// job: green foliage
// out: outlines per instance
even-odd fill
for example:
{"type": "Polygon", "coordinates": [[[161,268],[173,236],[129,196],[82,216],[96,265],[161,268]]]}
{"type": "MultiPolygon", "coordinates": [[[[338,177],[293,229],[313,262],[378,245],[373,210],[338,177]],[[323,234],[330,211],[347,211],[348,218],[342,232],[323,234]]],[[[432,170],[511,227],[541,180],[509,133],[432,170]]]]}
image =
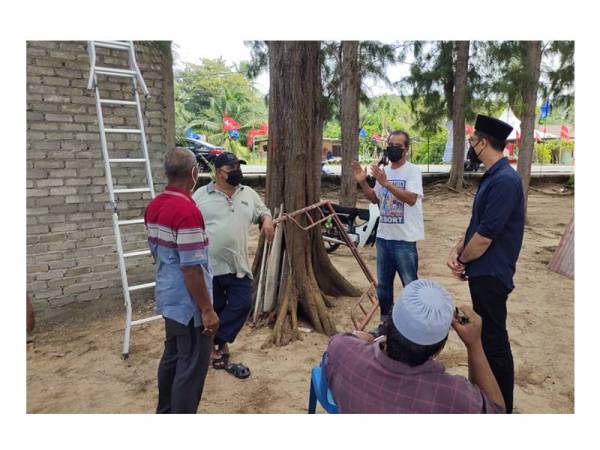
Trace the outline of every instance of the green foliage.
{"type": "Polygon", "coordinates": [[[264,71],[268,69],[268,48],[265,41],[244,41],[244,43],[250,50],[251,57],[250,61],[244,63],[245,73],[250,79],[254,79],[264,71]]]}
{"type": "Polygon", "coordinates": [[[412,125],[414,121],[408,102],[396,95],[385,94],[371,100],[368,106],[362,106],[360,112],[360,126],[366,129],[369,134],[377,133],[385,137],[392,131],[400,129],[412,133],[414,132],[412,125]]]}
{"type": "Polygon", "coordinates": [[[228,139],[227,133],[223,130],[222,119],[225,114],[231,115],[241,126],[238,147],[242,147],[246,140],[248,130],[252,127],[258,127],[263,122],[267,120],[267,109],[263,98],[244,74],[234,66],[229,66],[221,59],[202,59],[201,64],[187,64],[182,72],[177,74],[175,82],[175,98],[176,134],[182,136],[188,127],[192,127],[195,131],[206,135],[209,142],[218,145],[224,145],[228,139]]]}
{"type": "Polygon", "coordinates": [[[429,135],[439,131],[445,119],[451,118],[452,112],[452,95],[454,83],[453,52],[453,41],[437,41],[433,42],[415,41],[413,45],[413,51],[414,61],[410,69],[410,75],[402,79],[402,86],[411,90],[409,99],[411,108],[415,115],[417,127],[429,135]]]}
{"type": "MultiPolygon", "coordinates": [[[[360,102],[368,104],[371,98],[365,81],[379,80],[390,87],[393,87],[386,73],[387,67],[402,58],[401,44],[394,42],[389,44],[378,41],[359,41],[359,70],[361,82],[359,93],[360,102]]],[[[322,107],[322,117],[326,121],[339,119],[339,109],[341,93],[341,41],[322,41],[320,53],[321,61],[322,107]]],[[[245,45],[251,50],[251,61],[245,65],[247,75],[252,79],[268,68],[268,47],[265,41],[246,41],[245,45]]]]}
{"type": "Polygon", "coordinates": [[[526,51],[523,41],[489,41],[485,43],[486,52],[484,66],[488,69],[485,75],[490,85],[490,89],[494,94],[507,103],[516,113],[520,117],[523,113],[523,108],[522,89],[526,79],[526,75],[524,67],[524,63],[526,56],[526,51]]]}
{"type": "Polygon", "coordinates": [[[565,118],[572,118],[574,111],[574,41],[551,41],[547,47],[547,54],[558,59],[559,64],[557,68],[542,67],[542,73],[547,76],[547,85],[543,87],[543,91],[544,97],[552,97],[554,106],[565,110],[565,118]]]}
{"type": "Polygon", "coordinates": [[[243,74],[239,73],[235,67],[228,66],[223,59],[202,59],[200,64],[186,64],[184,69],[176,75],[176,82],[175,97],[177,101],[182,103],[189,112],[196,116],[203,110],[209,107],[211,99],[217,99],[221,97],[225,88],[235,94],[250,99],[254,96],[260,96],[243,74]]]}
{"type": "MultiPolygon", "coordinates": [[[[574,41],[550,41],[543,43],[543,55],[539,88],[539,98],[543,99],[550,98],[553,108],[550,115],[546,120],[547,124],[573,122],[574,98],[574,41]],[[558,67],[552,67],[546,61],[558,59],[558,67]]],[[[522,87],[525,81],[526,74],[524,68],[525,50],[524,41],[489,41],[482,44],[485,54],[482,66],[485,70],[484,77],[486,81],[488,91],[497,98],[506,101],[518,115],[522,115],[523,102],[522,97],[522,87]]],[[[539,118],[539,106],[536,112],[539,118]]]]}
{"type": "Polygon", "coordinates": [[[142,41],[146,48],[152,53],[158,56],[168,55],[172,55],[172,41],[142,41]]]}
{"type": "Polygon", "coordinates": [[[341,139],[341,126],[339,121],[333,119],[326,122],[323,129],[323,138],[341,139]]]}
{"type": "MultiPolygon", "coordinates": [[[[482,113],[497,116],[508,104],[520,117],[522,114],[522,88],[526,76],[523,63],[525,55],[524,41],[471,41],[465,115],[468,122],[472,121],[477,113],[482,113]]],[[[411,108],[415,114],[416,122],[415,126],[427,134],[435,133],[445,126],[445,122],[452,116],[452,96],[454,87],[453,64],[453,41],[417,41],[412,43],[414,61],[411,66],[410,75],[401,81],[399,86],[404,97],[410,99],[411,108]]],[[[540,84],[540,98],[550,97],[554,108],[546,123],[572,123],[574,90],[574,41],[551,41],[544,44],[545,56],[557,58],[559,63],[558,68],[543,66],[540,84]]]]}
{"type": "MultiPolygon", "coordinates": [[[[439,133],[446,125],[447,120],[451,119],[454,87],[454,68],[455,60],[454,41],[414,41],[412,45],[414,60],[410,69],[410,75],[404,78],[399,84],[403,97],[407,99],[415,116],[415,128],[419,129],[424,135],[433,135],[439,133]]],[[[465,116],[467,121],[473,121],[476,114],[481,112],[492,114],[494,108],[493,99],[489,94],[490,87],[481,73],[482,55],[486,52],[482,43],[473,41],[470,45],[469,66],[467,77],[467,86],[465,94],[465,116]]]]}
{"type": "Polygon", "coordinates": [[[239,158],[243,159],[247,161],[251,154],[251,150],[246,147],[236,140],[226,138],[223,145],[226,151],[228,151],[234,154],[239,158]]]}
{"type": "Polygon", "coordinates": [[[228,137],[228,133],[224,131],[222,123],[224,115],[229,115],[240,124],[240,141],[246,142],[247,133],[251,127],[259,127],[262,122],[266,120],[266,111],[263,105],[259,102],[252,102],[252,99],[245,97],[243,93],[233,91],[225,86],[219,98],[211,98],[209,107],[202,110],[198,116],[187,125],[207,135],[207,140],[213,144],[222,145],[228,137]]]}
{"type": "Polygon", "coordinates": [[[561,158],[572,156],[572,153],[574,149],[574,143],[558,139],[551,140],[540,143],[535,143],[534,148],[534,162],[536,163],[551,164],[549,163],[557,164],[562,164],[561,158]]]}
{"type": "Polygon", "coordinates": [[[185,130],[188,126],[188,124],[192,121],[193,117],[192,113],[188,111],[185,107],[182,102],[175,101],[175,119],[176,135],[176,139],[180,139],[184,138],[185,134],[185,130]]]}
{"type": "Polygon", "coordinates": [[[417,164],[443,164],[443,156],[448,135],[447,130],[443,130],[429,137],[429,139],[425,138],[416,138],[411,146],[411,154],[410,159],[412,163],[417,164]]]}
{"type": "Polygon", "coordinates": [[[550,164],[552,161],[552,151],[548,145],[544,143],[534,143],[534,155],[533,162],[540,164],[550,164]]]}

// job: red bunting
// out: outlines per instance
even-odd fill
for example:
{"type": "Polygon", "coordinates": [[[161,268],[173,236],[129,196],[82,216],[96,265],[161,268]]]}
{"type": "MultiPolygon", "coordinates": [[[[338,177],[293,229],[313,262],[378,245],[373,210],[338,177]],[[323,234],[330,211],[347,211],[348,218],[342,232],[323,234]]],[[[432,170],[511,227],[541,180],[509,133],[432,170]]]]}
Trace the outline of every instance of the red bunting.
{"type": "Polygon", "coordinates": [[[568,127],[565,125],[561,125],[560,128],[560,138],[564,140],[569,141],[570,139],[570,135],[568,127]]]}
{"type": "Polygon", "coordinates": [[[247,145],[248,147],[252,146],[254,137],[256,137],[259,130],[253,128],[248,131],[247,138],[247,145]]]}
{"type": "Polygon", "coordinates": [[[226,114],[223,117],[223,127],[224,131],[238,130],[241,127],[239,123],[235,121],[235,120],[226,114]]]}
{"type": "Polygon", "coordinates": [[[268,124],[264,122],[263,122],[260,127],[261,128],[257,129],[253,128],[248,131],[247,140],[247,145],[249,148],[252,144],[255,137],[268,135],[268,124]]]}

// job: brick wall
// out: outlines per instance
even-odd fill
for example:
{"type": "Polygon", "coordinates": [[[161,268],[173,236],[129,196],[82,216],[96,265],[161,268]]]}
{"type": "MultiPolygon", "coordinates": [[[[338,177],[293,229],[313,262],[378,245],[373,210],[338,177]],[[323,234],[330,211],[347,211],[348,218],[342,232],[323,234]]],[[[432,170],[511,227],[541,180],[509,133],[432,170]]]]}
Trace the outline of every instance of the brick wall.
{"type": "MultiPolygon", "coordinates": [[[[27,46],[27,272],[27,290],[31,295],[37,312],[55,315],[60,313],[60,306],[76,302],[123,299],[107,193],[104,167],[101,153],[94,96],[86,87],[90,64],[85,41],[28,41],[27,46]]],[[[170,55],[147,43],[136,42],[136,58],[151,95],[145,103],[145,127],[156,192],[163,189],[162,154],[174,144],[174,122],[172,60],[170,55]]],[[[116,187],[144,187],[146,183],[143,164],[113,165],[113,181],[116,187]]],[[[109,154],[113,157],[143,157],[138,135],[112,135],[108,136],[109,154]]],[[[100,97],[131,100],[131,83],[127,78],[99,76],[100,97]]],[[[134,106],[104,106],[105,126],[138,128],[134,106]]],[[[125,194],[118,197],[122,219],[141,217],[150,194],[125,194]]],[[[153,269],[149,257],[128,259],[130,282],[152,282],[153,269]]],[[[125,251],[146,248],[143,225],[133,225],[122,228],[125,251]]],[[[126,52],[119,50],[97,49],[98,65],[126,68],[127,64],[126,52]]],[[[151,298],[152,289],[136,292],[133,300],[151,298]]]]}

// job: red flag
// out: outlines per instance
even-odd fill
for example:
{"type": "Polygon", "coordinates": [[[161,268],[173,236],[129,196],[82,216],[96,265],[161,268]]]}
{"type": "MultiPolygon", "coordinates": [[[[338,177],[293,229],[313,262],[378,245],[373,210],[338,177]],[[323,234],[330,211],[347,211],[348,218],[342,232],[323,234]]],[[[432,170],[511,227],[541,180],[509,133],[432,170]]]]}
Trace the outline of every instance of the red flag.
{"type": "Polygon", "coordinates": [[[375,141],[382,141],[382,139],[380,135],[376,133],[373,133],[371,137],[372,140],[375,141]]]}
{"type": "Polygon", "coordinates": [[[265,122],[264,121],[261,125],[259,130],[258,130],[260,133],[260,135],[267,135],[268,133],[268,124],[265,122]]]}
{"type": "Polygon", "coordinates": [[[256,135],[257,130],[255,129],[251,129],[248,131],[247,138],[247,147],[248,147],[252,146],[253,140],[253,139],[256,135]]]}
{"type": "Polygon", "coordinates": [[[241,127],[239,123],[235,121],[235,120],[226,114],[223,117],[223,127],[224,131],[238,130],[241,127]]]}
{"type": "Polygon", "coordinates": [[[472,135],[474,132],[474,128],[471,126],[467,124],[466,126],[465,124],[465,130],[468,135],[472,135]]]}
{"type": "Polygon", "coordinates": [[[567,141],[570,140],[570,136],[568,127],[565,125],[561,125],[560,128],[560,138],[567,141]]]}

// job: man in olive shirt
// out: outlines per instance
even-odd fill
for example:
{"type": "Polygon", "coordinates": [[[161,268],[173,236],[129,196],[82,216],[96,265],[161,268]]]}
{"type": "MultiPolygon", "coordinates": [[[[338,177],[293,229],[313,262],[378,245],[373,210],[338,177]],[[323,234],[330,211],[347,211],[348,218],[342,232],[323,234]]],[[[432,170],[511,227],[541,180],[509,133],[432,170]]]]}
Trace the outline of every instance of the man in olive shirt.
{"type": "Polygon", "coordinates": [[[213,271],[213,293],[214,307],[220,319],[220,326],[214,340],[217,347],[213,361],[213,368],[224,369],[238,378],[246,378],[250,373],[247,367],[240,364],[229,364],[229,354],[228,343],[232,343],[243,326],[251,307],[252,295],[252,275],[247,253],[247,235],[251,224],[260,224],[262,233],[268,241],[272,241],[274,232],[271,214],[258,194],[251,188],[241,184],[242,176],[240,165],[247,163],[237,158],[234,154],[226,152],[215,158],[216,181],[200,188],[194,193],[193,197],[204,218],[209,241],[209,258],[213,271]]]}

